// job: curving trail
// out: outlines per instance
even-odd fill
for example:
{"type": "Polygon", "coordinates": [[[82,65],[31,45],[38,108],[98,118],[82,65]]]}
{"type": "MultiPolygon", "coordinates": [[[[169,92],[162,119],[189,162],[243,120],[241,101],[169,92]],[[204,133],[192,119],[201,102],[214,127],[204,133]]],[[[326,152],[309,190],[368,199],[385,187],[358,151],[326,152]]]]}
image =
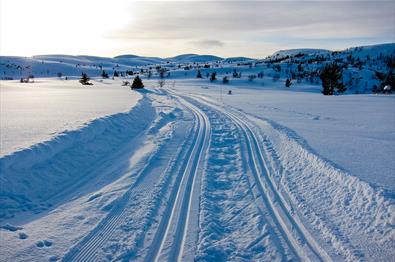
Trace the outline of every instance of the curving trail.
{"type": "Polygon", "coordinates": [[[257,260],[266,259],[272,255],[283,260],[314,261],[332,261],[331,257],[306,228],[287,201],[289,197],[280,192],[270,172],[264,150],[252,123],[241,113],[218,105],[198,96],[186,96],[170,90],[161,90],[161,95],[167,96],[181,105],[192,117],[192,127],[178,151],[173,153],[175,146],[169,147],[170,142],[165,142],[155,151],[137,174],[137,179],[115,203],[106,217],[64,256],[63,261],[96,261],[103,258],[103,250],[110,249],[112,243],[118,244],[123,233],[122,228],[139,228],[133,232],[125,232],[123,237],[134,244],[123,243],[122,251],[117,250],[117,256],[106,257],[113,260],[172,261],[211,260],[219,258],[257,260]],[[174,155],[159,166],[154,165],[167,154],[174,155]],[[233,232],[237,230],[245,234],[241,239],[233,232]],[[139,202],[144,203],[142,210],[136,211],[139,202]],[[218,245],[217,250],[212,250],[213,245],[218,245]],[[252,225],[251,218],[255,221],[252,225]]]}
{"type": "Polygon", "coordinates": [[[249,122],[246,117],[232,111],[223,108],[199,97],[193,96],[194,100],[210,108],[219,112],[231,120],[237,126],[244,137],[246,142],[247,155],[249,166],[251,170],[252,178],[258,189],[260,198],[263,202],[274,222],[275,226],[282,235],[289,247],[297,256],[301,261],[333,261],[328,254],[318,243],[305,227],[298,217],[294,213],[281,194],[278,190],[275,183],[272,179],[263,154],[263,150],[260,145],[259,141],[249,122]]]}
{"type": "Polygon", "coordinates": [[[53,199],[63,199],[69,195],[70,201],[28,224],[15,228],[9,225],[0,228],[7,251],[5,261],[17,257],[19,261],[37,260],[66,261],[171,261],[358,261],[364,258],[360,243],[351,241],[346,227],[352,220],[366,246],[379,250],[393,246],[394,230],[387,225],[393,220],[393,205],[368,185],[338,170],[305,148],[296,139],[272,124],[270,119],[262,119],[217,102],[201,94],[190,94],[165,88],[144,91],[144,100],[129,114],[119,114],[100,121],[104,126],[100,133],[95,125],[73,133],[78,139],[52,156],[45,154],[48,174],[70,160],[81,160],[76,166],[71,165],[69,172],[85,171],[65,185],[65,190],[52,194],[53,199]],[[371,245],[377,243],[369,236],[386,237],[383,247],[371,245]],[[24,246],[16,251],[11,248],[16,241],[24,246]],[[90,162],[84,163],[81,156],[89,154],[90,162]],[[43,248],[43,240],[50,244],[43,248]]]}
{"type": "MultiPolygon", "coordinates": [[[[152,222],[151,215],[156,215],[164,204],[166,206],[159,223],[145,259],[147,261],[156,261],[164,259],[171,261],[181,260],[183,256],[187,237],[188,226],[193,218],[197,222],[198,216],[191,217],[192,202],[199,197],[200,191],[196,186],[196,180],[200,178],[202,158],[207,149],[210,130],[210,126],[207,116],[196,107],[180,98],[176,97],[192,113],[194,125],[185,141],[181,144],[181,150],[174,150],[174,146],[169,148],[170,142],[166,142],[147,159],[146,163],[136,175],[137,179],[120,198],[116,200],[107,216],[63,257],[62,261],[96,261],[102,258],[104,249],[108,249],[108,243],[119,237],[119,231],[139,219],[145,219],[147,228],[152,222]],[[139,201],[146,203],[149,207],[143,217],[135,211],[136,205],[139,201]],[[168,160],[162,168],[155,166],[159,159],[163,159],[165,155],[170,155],[177,151],[173,158],[168,160]],[[171,191],[167,201],[162,201],[157,194],[166,197],[166,187],[170,187],[171,191]],[[158,172],[163,181],[157,181],[158,172]]],[[[132,259],[138,251],[142,249],[140,242],[144,241],[147,232],[140,232],[139,236],[133,236],[137,243],[127,251],[121,253],[118,259],[132,259]]]]}

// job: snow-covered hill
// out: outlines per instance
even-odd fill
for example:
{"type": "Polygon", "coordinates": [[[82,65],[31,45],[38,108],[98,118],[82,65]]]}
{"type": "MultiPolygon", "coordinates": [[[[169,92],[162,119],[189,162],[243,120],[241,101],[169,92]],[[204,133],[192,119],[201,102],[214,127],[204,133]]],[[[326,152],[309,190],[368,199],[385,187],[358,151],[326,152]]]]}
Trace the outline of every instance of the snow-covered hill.
{"type": "Polygon", "coordinates": [[[342,67],[342,81],[347,89],[346,93],[353,94],[383,92],[383,81],[392,75],[392,79],[395,78],[394,71],[389,69],[392,62],[392,68],[395,60],[395,43],[356,47],[338,51],[333,51],[318,49],[301,49],[281,50],[263,59],[254,59],[243,57],[222,58],[217,56],[207,55],[186,54],[168,58],[150,57],[144,57],[133,55],[122,55],[111,58],[90,56],[42,55],[30,57],[16,57],[4,56],[0,57],[0,79],[18,79],[30,76],[39,77],[53,77],[58,75],[69,76],[80,76],[82,72],[87,73],[90,77],[101,76],[103,69],[110,77],[117,71],[122,78],[128,75],[139,74],[144,77],[156,77],[165,72],[167,77],[186,78],[195,76],[200,69],[204,77],[215,71],[219,79],[225,77],[232,78],[234,72],[243,73],[236,77],[235,81],[246,80],[256,83],[263,84],[257,77],[263,79],[262,76],[272,77],[274,81],[290,79],[292,83],[300,83],[320,85],[321,81],[319,77],[320,71],[327,65],[334,62],[342,67]]]}
{"type": "Polygon", "coordinates": [[[273,55],[269,56],[269,58],[283,58],[288,56],[290,57],[306,55],[312,56],[317,55],[325,55],[331,53],[331,51],[330,50],[318,49],[289,49],[287,50],[281,50],[274,53],[273,55]]]}
{"type": "Polygon", "coordinates": [[[212,62],[219,61],[223,60],[223,58],[216,56],[211,55],[207,55],[187,54],[183,54],[185,55],[174,56],[176,57],[167,58],[166,60],[178,63],[193,63],[197,62],[199,63],[212,62]]]}
{"type": "Polygon", "coordinates": [[[138,70],[137,67],[152,66],[163,64],[164,66],[170,62],[173,64],[195,63],[196,62],[203,63],[223,60],[223,58],[205,55],[197,55],[185,55],[169,58],[143,57],[132,55],[123,55],[112,58],[89,56],[50,55],[39,55],[31,57],[0,56],[0,78],[4,79],[26,77],[30,75],[37,77],[50,77],[56,76],[59,72],[66,76],[79,76],[83,71],[91,76],[95,76],[100,75],[103,69],[111,73],[115,71],[138,70]]]}

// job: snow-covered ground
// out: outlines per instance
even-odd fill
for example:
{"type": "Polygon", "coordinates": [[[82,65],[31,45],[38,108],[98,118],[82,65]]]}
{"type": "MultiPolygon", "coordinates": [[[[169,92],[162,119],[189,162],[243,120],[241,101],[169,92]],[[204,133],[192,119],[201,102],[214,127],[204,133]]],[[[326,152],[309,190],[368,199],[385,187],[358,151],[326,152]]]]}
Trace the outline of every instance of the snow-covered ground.
{"type": "Polygon", "coordinates": [[[329,97],[320,94],[320,87],[302,84],[294,86],[291,91],[285,87],[256,87],[250,84],[240,86],[208,85],[195,80],[187,80],[177,83],[177,88],[187,93],[198,94],[211,97],[216,100],[268,121],[277,126],[302,143],[312,151],[338,167],[370,183],[395,193],[395,162],[390,160],[395,159],[395,97],[383,95],[353,95],[329,97]],[[228,90],[232,90],[233,95],[227,95],[228,90]],[[207,85],[209,89],[201,89],[207,85]]]}
{"type": "Polygon", "coordinates": [[[87,122],[94,119],[121,112],[129,111],[137,102],[142,97],[138,94],[130,95],[130,89],[126,87],[121,87],[121,82],[107,81],[99,82],[95,80],[93,86],[83,87],[77,80],[55,81],[52,79],[36,79],[35,83],[24,84],[16,81],[0,81],[0,157],[28,147],[40,142],[49,140],[63,131],[77,129],[87,122]]]}
{"type": "MultiPolygon", "coordinates": [[[[123,78],[92,80],[94,86],[81,86],[75,79],[66,81],[56,78],[36,79],[35,83],[1,81],[1,99],[0,216],[0,261],[263,261],[391,261],[395,255],[395,165],[395,97],[391,95],[364,95],[322,96],[320,84],[295,81],[290,89],[284,86],[284,75],[273,82],[271,68],[260,78],[248,80],[246,75],[260,72],[266,65],[253,66],[230,64],[216,67],[215,63],[202,70],[202,75],[217,70],[219,80],[196,79],[196,69],[175,68],[161,89],[156,74],[149,79],[142,73],[146,89],[135,91],[121,86],[123,78]],[[230,83],[224,85],[220,79],[234,71],[243,72],[243,78],[230,78],[230,83]]],[[[176,59],[191,59],[188,55],[176,59]]],[[[208,59],[202,55],[196,59],[208,59]]]]}

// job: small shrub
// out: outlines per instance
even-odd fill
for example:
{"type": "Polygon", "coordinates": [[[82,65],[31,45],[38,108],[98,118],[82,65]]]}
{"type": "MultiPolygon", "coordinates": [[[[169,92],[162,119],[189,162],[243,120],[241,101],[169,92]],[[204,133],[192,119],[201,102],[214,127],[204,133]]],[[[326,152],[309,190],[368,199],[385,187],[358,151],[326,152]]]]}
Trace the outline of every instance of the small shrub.
{"type": "Polygon", "coordinates": [[[216,77],[216,72],[212,72],[210,77],[210,81],[212,82],[218,79],[216,77]]]}
{"type": "Polygon", "coordinates": [[[88,81],[91,79],[88,77],[86,73],[82,73],[81,77],[79,81],[82,85],[94,85],[88,81]]]}
{"type": "Polygon", "coordinates": [[[290,79],[288,78],[287,77],[285,84],[285,86],[289,88],[290,86],[291,88],[292,83],[290,79]]]}

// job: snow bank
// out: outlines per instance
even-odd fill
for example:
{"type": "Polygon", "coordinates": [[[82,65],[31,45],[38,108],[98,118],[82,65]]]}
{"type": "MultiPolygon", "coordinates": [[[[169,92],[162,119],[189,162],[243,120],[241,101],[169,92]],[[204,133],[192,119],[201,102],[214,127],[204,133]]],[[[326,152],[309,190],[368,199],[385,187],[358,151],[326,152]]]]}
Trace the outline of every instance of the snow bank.
{"type": "Polygon", "coordinates": [[[129,112],[116,114],[94,120],[79,129],[71,131],[66,131],[48,141],[37,144],[31,147],[0,158],[1,188],[0,195],[2,202],[2,207],[0,211],[0,220],[14,217],[17,213],[26,212],[38,213],[53,205],[65,200],[65,196],[72,195],[74,190],[89,182],[90,178],[96,175],[101,163],[107,161],[117,161],[116,156],[111,156],[125,147],[143,131],[151,122],[156,114],[148,99],[143,99],[129,112]]]}

